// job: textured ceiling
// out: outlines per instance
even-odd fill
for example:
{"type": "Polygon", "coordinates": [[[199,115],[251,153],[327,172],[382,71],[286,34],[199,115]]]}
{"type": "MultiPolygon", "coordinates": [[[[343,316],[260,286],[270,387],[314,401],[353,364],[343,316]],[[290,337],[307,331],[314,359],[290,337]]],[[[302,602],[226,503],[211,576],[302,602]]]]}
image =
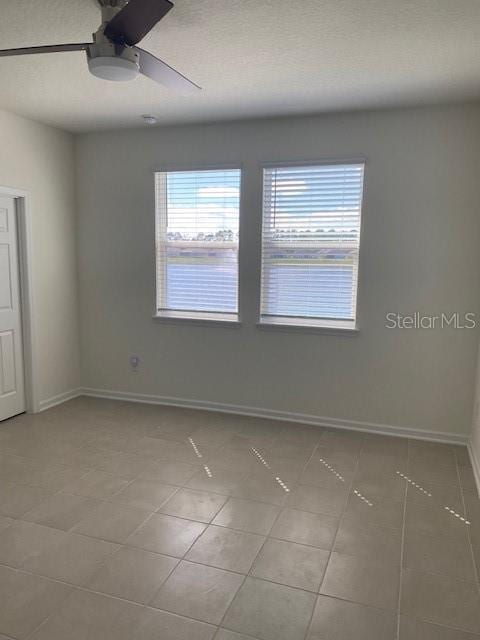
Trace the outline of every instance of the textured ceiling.
{"type": "MultiPolygon", "coordinates": [[[[480,98],[480,0],[175,0],[175,7],[141,44],[202,86],[201,94],[187,97],[177,96],[143,77],[126,84],[107,83],[89,75],[84,53],[74,53],[0,59],[0,107],[72,131],[139,125],[141,113],[155,114],[161,123],[193,122],[253,117],[453,101],[480,98]]],[[[96,0],[0,0],[0,48],[90,40],[101,20],[96,0]]]]}

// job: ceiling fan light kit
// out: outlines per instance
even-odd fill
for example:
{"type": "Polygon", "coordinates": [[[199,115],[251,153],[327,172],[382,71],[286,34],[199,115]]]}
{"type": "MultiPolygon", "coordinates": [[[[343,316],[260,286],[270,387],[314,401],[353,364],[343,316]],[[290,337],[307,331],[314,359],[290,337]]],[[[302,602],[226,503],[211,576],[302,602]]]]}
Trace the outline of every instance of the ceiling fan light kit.
{"type": "Polygon", "coordinates": [[[89,70],[91,74],[103,80],[116,81],[129,81],[135,79],[139,73],[139,66],[137,60],[130,60],[124,57],[116,56],[99,56],[93,58],[89,57],[88,62],[89,70]]]}
{"type": "Polygon", "coordinates": [[[99,0],[102,12],[102,23],[97,32],[93,34],[93,43],[65,44],[4,50],[0,50],[0,57],[75,51],[86,51],[89,71],[95,76],[104,80],[117,81],[129,81],[142,74],[162,85],[184,94],[199,91],[200,87],[164,62],[153,55],[136,46],[173,7],[171,0],[147,0],[111,1],[99,0]]]}
{"type": "Polygon", "coordinates": [[[132,47],[120,47],[112,43],[102,34],[94,34],[95,42],[87,47],[87,56],[89,71],[95,76],[101,79],[112,81],[129,81],[135,79],[140,72],[140,54],[132,47]]]}

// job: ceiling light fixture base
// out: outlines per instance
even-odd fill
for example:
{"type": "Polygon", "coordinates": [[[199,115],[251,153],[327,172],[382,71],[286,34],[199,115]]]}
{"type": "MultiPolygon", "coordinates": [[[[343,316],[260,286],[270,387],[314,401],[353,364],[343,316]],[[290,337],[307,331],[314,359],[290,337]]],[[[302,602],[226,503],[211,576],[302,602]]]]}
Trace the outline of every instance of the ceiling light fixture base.
{"type": "Polygon", "coordinates": [[[88,46],[87,51],[87,57],[90,73],[99,78],[112,81],[129,81],[135,79],[138,75],[140,71],[139,62],[139,54],[131,47],[116,45],[108,40],[104,35],[101,29],[94,36],[94,43],[88,46]]]}

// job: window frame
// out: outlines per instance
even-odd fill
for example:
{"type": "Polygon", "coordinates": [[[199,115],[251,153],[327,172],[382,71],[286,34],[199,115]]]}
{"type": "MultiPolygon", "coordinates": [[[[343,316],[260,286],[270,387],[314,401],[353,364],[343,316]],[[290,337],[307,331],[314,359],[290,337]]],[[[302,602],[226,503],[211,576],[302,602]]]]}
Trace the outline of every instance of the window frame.
{"type": "Polygon", "coordinates": [[[257,328],[263,330],[306,333],[315,333],[342,336],[354,336],[358,334],[360,329],[359,322],[359,311],[362,239],[365,214],[365,191],[367,164],[367,158],[361,157],[341,157],[303,160],[267,161],[261,163],[261,253],[259,273],[259,288],[257,328]],[[360,222],[359,226],[357,276],[355,298],[355,314],[353,320],[347,320],[320,318],[313,318],[289,316],[269,316],[273,319],[268,320],[268,314],[262,314],[263,280],[264,241],[265,172],[269,169],[275,169],[307,167],[330,166],[335,165],[363,165],[362,184],[360,206],[360,222]]]}
{"type": "Polygon", "coordinates": [[[154,277],[155,302],[152,319],[156,321],[177,324],[175,323],[222,327],[237,327],[241,325],[240,293],[241,281],[241,248],[243,189],[243,182],[244,172],[242,163],[217,163],[213,164],[168,164],[152,167],[154,190],[154,277]],[[237,255],[237,313],[225,312],[186,310],[158,309],[158,303],[160,297],[158,271],[157,233],[158,217],[157,213],[156,182],[158,173],[197,172],[206,171],[227,171],[232,170],[239,172],[239,200],[238,213],[239,231],[237,255]]]}

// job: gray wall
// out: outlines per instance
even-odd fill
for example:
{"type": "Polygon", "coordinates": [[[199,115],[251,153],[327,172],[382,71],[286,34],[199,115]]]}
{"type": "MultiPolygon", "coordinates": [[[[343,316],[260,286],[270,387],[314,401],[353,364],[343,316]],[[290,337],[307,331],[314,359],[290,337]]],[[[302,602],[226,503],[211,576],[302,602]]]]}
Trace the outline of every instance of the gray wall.
{"type": "Polygon", "coordinates": [[[38,379],[38,401],[46,401],[80,386],[78,285],[75,234],[75,190],[74,145],[73,136],[56,129],[4,112],[0,110],[0,187],[9,187],[28,191],[30,197],[32,226],[32,264],[34,311],[32,320],[36,351],[36,371],[38,379]]]}
{"type": "Polygon", "coordinates": [[[385,329],[385,313],[392,311],[407,313],[476,312],[480,311],[479,211],[480,107],[468,106],[361,113],[304,118],[82,134],[77,140],[78,224],[83,384],[88,387],[237,405],[448,433],[467,434],[470,428],[478,331],[385,329]],[[360,332],[354,337],[257,329],[255,325],[258,316],[262,161],[367,158],[358,304],[360,332]],[[165,324],[151,319],[154,307],[154,195],[152,169],[164,166],[182,166],[241,162],[243,169],[241,248],[241,328],[165,324]],[[142,357],[139,373],[130,373],[128,356],[134,353],[142,357]]]}
{"type": "Polygon", "coordinates": [[[479,349],[475,392],[473,404],[473,412],[472,429],[470,441],[471,451],[472,465],[474,469],[477,484],[477,488],[480,494],[480,349],[479,349]]]}

